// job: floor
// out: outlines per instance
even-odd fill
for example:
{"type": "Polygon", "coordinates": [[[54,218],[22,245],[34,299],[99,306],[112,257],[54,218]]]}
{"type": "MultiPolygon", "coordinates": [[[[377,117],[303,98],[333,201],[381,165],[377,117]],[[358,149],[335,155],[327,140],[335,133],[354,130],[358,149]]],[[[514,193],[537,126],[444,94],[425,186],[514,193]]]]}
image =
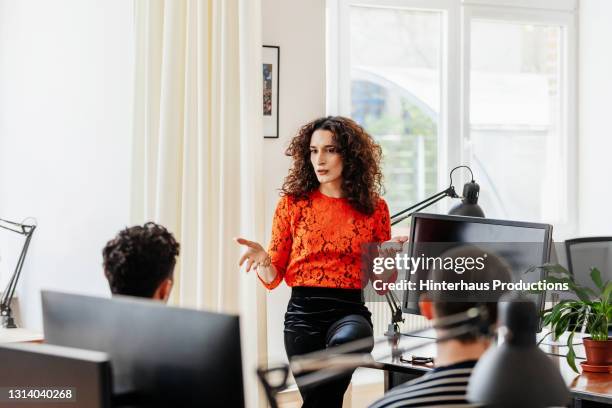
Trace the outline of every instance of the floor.
{"type": "MultiPolygon", "coordinates": [[[[353,381],[345,394],[343,408],[365,408],[384,394],[384,385],[381,372],[377,370],[372,370],[360,369],[353,377],[353,381]]],[[[279,408],[300,408],[302,400],[298,391],[295,387],[279,394],[278,398],[279,408]]]]}

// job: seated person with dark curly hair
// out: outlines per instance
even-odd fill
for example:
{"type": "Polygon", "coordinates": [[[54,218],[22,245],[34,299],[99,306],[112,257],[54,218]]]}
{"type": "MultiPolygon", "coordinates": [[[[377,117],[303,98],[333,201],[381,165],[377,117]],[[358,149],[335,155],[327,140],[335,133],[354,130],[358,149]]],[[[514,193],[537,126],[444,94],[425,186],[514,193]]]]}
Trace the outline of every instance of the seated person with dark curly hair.
{"type": "Polygon", "coordinates": [[[167,301],[173,285],[173,273],[180,246],[171,233],[164,226],[149,222],[141,226],[133,226],[120,231],[113,239],[108,242],[103,250],[103,262],[104,272],[113,294],[150,298],[163,301],[167,301]]]}

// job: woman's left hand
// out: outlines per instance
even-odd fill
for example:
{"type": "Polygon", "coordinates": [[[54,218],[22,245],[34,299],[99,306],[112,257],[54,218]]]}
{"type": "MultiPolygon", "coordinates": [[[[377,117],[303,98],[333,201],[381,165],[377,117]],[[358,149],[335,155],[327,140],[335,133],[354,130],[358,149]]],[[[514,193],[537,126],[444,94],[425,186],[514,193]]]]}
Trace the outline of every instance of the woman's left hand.
{"type": "Polygon", "coordinates": [[[405,242],[409,241],[409,236],[396,236],[387,241],[380,244],[379,249],[379,257],[394,257],[397,253],[402,251],[405,242]]]}
{"type": "MultiPolygon", "coordinates": [[[[409,240],[409,236],[397,236],[380,244],[378,248],[378,257],[385,258],[394,258],[396,254],[402,251],[404,244],[409,240]]],[[[393,267],[380,274],[376,275],[372,274],[369,279],[373,280],[376,279],[388,283],[397,281],[398,273],[397,268],[393,267]]],[[[374,290],[380,295],[384,295],[388,290],[386,289],[382,290],[378,290],[374,290]]]]}

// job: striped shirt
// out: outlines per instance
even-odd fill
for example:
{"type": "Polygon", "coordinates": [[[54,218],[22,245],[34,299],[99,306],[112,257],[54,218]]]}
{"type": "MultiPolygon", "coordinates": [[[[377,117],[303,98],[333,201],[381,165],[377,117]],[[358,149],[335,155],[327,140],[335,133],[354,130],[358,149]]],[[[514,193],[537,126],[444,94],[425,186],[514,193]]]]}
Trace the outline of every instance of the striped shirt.
{"type": "Polygon", "coordinates": [[[477,361],[472,360],[437,368],[423,376],[394,388],[388,392],[380,399],[372,404],[369,408],[426,407],[442,406],[465,407],[474,407],[479,405],[470,404],[466,398],[467,388],[470,376],[477,361]]]}

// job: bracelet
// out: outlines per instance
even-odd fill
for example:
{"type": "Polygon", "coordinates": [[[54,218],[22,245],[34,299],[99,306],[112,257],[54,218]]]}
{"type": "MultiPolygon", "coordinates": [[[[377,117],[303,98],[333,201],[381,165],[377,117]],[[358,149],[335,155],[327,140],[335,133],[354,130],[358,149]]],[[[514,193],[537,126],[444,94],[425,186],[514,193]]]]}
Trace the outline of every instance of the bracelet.
{"type": "Polygon", "coordinates": [[[266,268],[270,266],[272,262],[271,257],[267,252],[264,261],[260,262],[259,265],[266,268]]]}

